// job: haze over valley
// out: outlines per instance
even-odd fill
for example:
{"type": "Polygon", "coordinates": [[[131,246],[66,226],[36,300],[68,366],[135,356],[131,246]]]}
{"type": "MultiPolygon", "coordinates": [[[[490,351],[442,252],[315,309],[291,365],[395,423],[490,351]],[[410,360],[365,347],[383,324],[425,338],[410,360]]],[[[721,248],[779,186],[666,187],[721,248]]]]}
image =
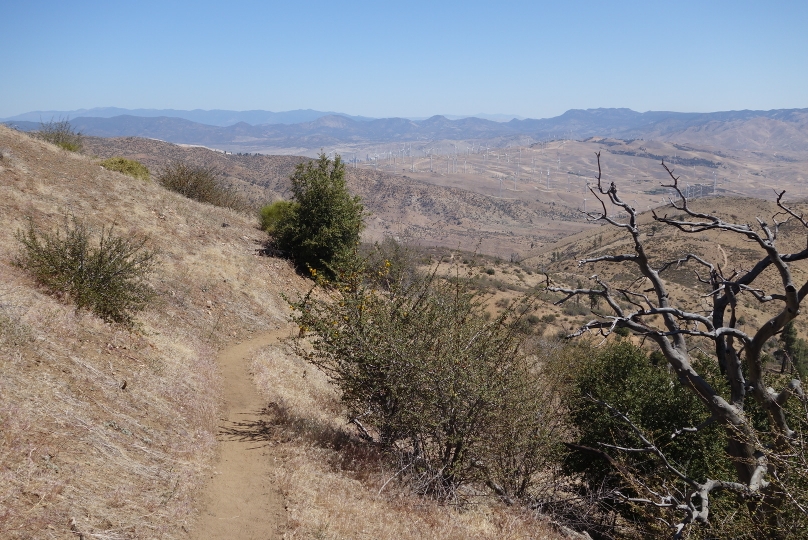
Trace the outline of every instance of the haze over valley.
{"type": "MultiPolygon", "coordinates": [[[[372,213],[366,237],[374,241],[391,234],[422,245],[475,250],[507,259],[526,257],[565,236],[593,226],[582,213],[595,202],[588,188],[597,175],[596,152],[600,152],[604,180],[617,182],[627,200],[642,211],[668,203],[672,190],[660,187],[669,180],[660,164],[664,160],[680,175],[689,196],[697,198],[715,195],[773,199],[776,190],[787,190],[790,198],[807,198],[805,167],[808,157],[808,109],[780,111],[749,111],[695,114],[667,113],[636,113],[627,109],[572,111],[554,119],[496,122],[475,118],[453,120],[438,116],[420,122],[401,119],[360,120],[324,113],[312,122],[250,126],[242,122],[225,128],[199,124],[181,118],[120,116],[105,118],[79,117],[70,122],[89,136],[88,151],[103,158],[121,154],[144,162],[155,174],[175,159],[212,164],[256,203],[289,196],[287,179],[300,159],[323,152],[332,157],[338,153],[347,164],[350,184],[372,213]],[[250,130],[267,138],[272,132],[290,147],[267,147],[246,135],[250,130]]],[[[34,130],[39,123],[15,120],[8,124],[34,130]]]]}

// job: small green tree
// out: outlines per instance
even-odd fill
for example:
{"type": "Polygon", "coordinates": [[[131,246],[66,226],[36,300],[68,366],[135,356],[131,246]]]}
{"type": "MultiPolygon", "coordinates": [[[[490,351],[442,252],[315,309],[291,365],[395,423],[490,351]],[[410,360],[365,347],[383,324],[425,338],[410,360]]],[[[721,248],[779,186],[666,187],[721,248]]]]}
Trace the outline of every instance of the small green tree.
{"type": "Polygon", "coordinates": [[[364,225],[364,211],[359,197],[349,195],[345,179],[345,166],[338,154],[332,162],[324,153],[316,160],[299,164],[290,179],[294,201],[298,204],[295,211],[290,213],[275,227],[277,247],[291,256],[300,269],[310,268],[334,277],[333,264],[357,245],[364,225]]]}
{"type": "MultiPolygon", "coordinates": [[[[637,478],[641,478],[647,488],[654,489],[663,487],[685,493],[688,486],[679,478],[670,479],[654,452],[623,452],[624,448],[642,448],[641,434],[654,442],[670,463],[689,476],[712,476],[732,473],[732,464],[723,451],[727,443],[725,432],[718,423],[707,421],[698,398],[676,383],[676,378],[658,358],[655,364],[641,348],[624,341],[598,349],[583,352],[587,359],[573,375],[573,393],[568,399],[571,423],[577,436],[565,463],[567,473],[580,474],[588,490],[610,493],[599,501],[604,510],[616,510],[648,536],[664,536],[667,526],[658,520],[665,515],[656,508],[619,504],[627,498],[642,496],[643,490],[636,485],[637,478]],[[697,430],[682,429],[683,425],[701,427],[697,430]]],[[[718,368],[702,358],[696,358],[697,364],[709,381],[725,391],[718,368]]],[[[722,512],[735,510],[727,507],[727,497],[716,495],[711,502],[717,523],[721,522],[722,512]]],[[[727,537],[713,529],[716,538],[727,537]]]]}

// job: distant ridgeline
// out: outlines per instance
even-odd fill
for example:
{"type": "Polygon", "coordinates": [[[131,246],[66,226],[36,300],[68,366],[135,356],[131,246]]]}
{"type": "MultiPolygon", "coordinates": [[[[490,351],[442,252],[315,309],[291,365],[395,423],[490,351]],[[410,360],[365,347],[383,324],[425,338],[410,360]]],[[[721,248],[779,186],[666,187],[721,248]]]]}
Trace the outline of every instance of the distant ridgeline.
{"type": "Polygon", "coordinates": [[[767,139],[769,147],[808,152],[808,109],[760,111],[736,111],[705,113],[651,112],[640,113],[626,108],[570,110],[557,117],[545,119],[512,119],[506,122],[474,117],[450,119],[442,115],[420,120],[401,118],[376,119],[331,112],[304,110],[282,112],[258,111],[189,111],[104,108],[72,111],[37,111],[5,119],[5,123],[20,130],[28,131],[37,129],[40,121],[68,118],[75,129],[86,135],[105,137],[136,136],[154,138],[170,142],[211,146],[245,151],[272,148],[318,149],[341,145],[448,140],[490,140],[499,147],[517,139],[523,144],[537,141],[596,137],[690,141],[726,148],[763,137],[758,125],[765,121],[769,138],[773,127],[783,127],[783,141],[767,139]],[[744,136],[729,136],[732,130],[744,136]]]}

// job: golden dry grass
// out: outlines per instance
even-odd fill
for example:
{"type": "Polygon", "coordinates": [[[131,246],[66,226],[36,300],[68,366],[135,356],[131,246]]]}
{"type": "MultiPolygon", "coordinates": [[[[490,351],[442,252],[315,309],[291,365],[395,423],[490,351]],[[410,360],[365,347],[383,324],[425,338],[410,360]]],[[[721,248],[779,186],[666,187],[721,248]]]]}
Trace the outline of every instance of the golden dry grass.
{"type": "Polygon", "coordinates": [[[0,126],[0,324],[0,538],[75,538],[78,532],[89,538],[183,538],[183,528],[196,511],[194,498],[216,449],[215,433],[220,397],[215,352],[223,343],[284,323],[284,313],[278,291],[305,287],[286,262],[256,255],[262,239],[252,217],[189,201],[158,186],[103,169],[92,161],[0,126]],[[96,228],[115,223],[117,234],[144,234],[150,236],[149,246],[160,251],[160,265],[149,281],[158,294],[158,303],[138,316],[138,330],[132,333],[105,323],[44,293],[13,260],[20,249],[13,235],[31,219],[44,230],[57,226],[69,212],[96,228]]]}
{"type": "MultiPolygon", "coordinates": [[[[286,261],[256,255],[262,239],[252,217],[187,200],[158,186],[103,169],[91,158],[69,153],[0,126],[0,422],[0,538],[185,538],[198,510],[198,493],[215,455],[221,384],[214,353],[222,346],[286,323],[287,306],[280,293],[295,295],[308,287],[286,261]],[[47,230],[57,225],[70,212],[94,227],[115,223],[119,234],[148,234],[150,247],[160,250],[160,265],[149,281],[159,296],[155,305],[138,315],[136,332],[111,326],[43,292],[13,260],[19,248],[13,234],[31,219],[47,230]]],[[[463,512],[415,497],[395,481],[380,489],[392,474],[372,451],[353,440],[342,419],[339,400],[320,373],[278,346],[261,352],[253,362],[256,380],[278,419],[266,437],[275,463],[277,479],[287,500],[290,538],[559,538],[543,520],[485,499],[463,512]]]]}

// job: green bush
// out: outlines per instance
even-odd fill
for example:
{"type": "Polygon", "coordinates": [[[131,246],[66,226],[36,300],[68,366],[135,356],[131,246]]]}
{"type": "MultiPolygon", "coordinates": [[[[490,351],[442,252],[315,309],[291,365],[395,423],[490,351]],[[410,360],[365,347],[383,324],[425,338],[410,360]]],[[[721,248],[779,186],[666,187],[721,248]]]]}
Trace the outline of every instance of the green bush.
{"type": "Polygon", "coordinates": [[[628,337],[631,333],[629,329],[624,327],[620,327],[615,329],[614,332],[616,335],[622,338],[628,337]]]}
{"type": "Polygon", "coordinates": [[[137,161],[121,157],[112,157],[105,160],[100,163],[105,169],[119,172],[135,178],[147,181],[150,179],[150,174],[148,170],[144,165],[137,161]]]}
{"type": "Polygon", "coordinates": [[[18,231],[16,237],[22,245],[22,252],[16,264],[32,273],[37,282],[53,293],[73,302],[77,309],[87,309],[104,320],[132,327],[134,314],[147,306],[154,295],[145,280],[155,265],[155,252],[145,248],[147,238],[131,239],[115,235],[113,227],[101,229],[97,245],[92,245],[90,230],[81,222],[73,218],[65,220],[64,228],[51,233],[41,231],[30,221],[27,231],[18,231]]]}
{"type": "Polygon", "coordinates": [[[388,291],[376,293],[366,277],[364,261],[354,261],[340,268],[330,286],[295,303],[297,324],[310,339],[312,347],[300,343],[296,350],[328,375],[339,389],[350,420],[361,423],[368,437],[399,458],[418,491],[443,499],[458,497],[457,487],[470,483],[485,485],[507,498],[528,497],[537,472],[546,466],[557,445],[557,417],[551,416],[549,387],[540,383],[537,357],[525,354],[521,346],[523,337],[517,328],[522,319],[512,310],[491,321],[486,315],[484,298],[468,290],[468,280],[439,278],[434,271],[402,286],[395,280],[388,291]]]}
{"type": "Polygon", "coordinates": [[[69,120],[62,120],[56,121],[52,119],[48,122],[44,122],[40,123],[40,128],[36,135],[41,139],[56,145],[65,150],[73,152],[80,152],[83,148],[83,138],[82,134],[73,130],[69,120]]]}
{"type": "Polygon", "coordinates": [[[186,197],[200,202],[241,211],[246,210],[248,206],[247,202],[234,190],[224,185],[217,170],[213,167],[199,166],[181,162],[176,162],[166,167],[158,176],[157,181],[163,186],[186,197]]]}
{"type": "MultiPolygon", "coordinates": [[[[615,414],[614,410],[622,413],[662,450],[670,462],[685,474],[697,479],[723,477],[733,473],[734,469],[724,450],[727,443],[726,433],[718,423],[706,426],[698,432],[681,432],[672,437],[680,429],[698,426],[706,420],[704,408],[697,397],[677,383],[675,375],[669,372],[666,363],[653,363],[644,350],[623,340],[598,350],[583,350],[581,355],[588,358],[575,373],[572,394],[569,399],[571,423],[577,435],[574,443],[580,446],[569,453],[565,463],[566,473],[581,475],[585,485],[592,491],[620,490],[623,495],[645,497],[647,492],[638,489],[637,479],[641,478],[645,485],[660,492],[686,492],[684,483],[665,469],[655,455],[645,452],[623,452],[614,448],[644,448],[634,429],[615,414]],[[612,462],[598,455],[608,454],[612,462]],[[581,452],[581,446],[592,450],[581,452]],[[603,403],[615,409],[610,411],[603,403]]],[[[670,533],[666,525],[661,525],[661,519],[672,518],[661,509],[648,505],[633,506],[616,497],[604,497],[600,502],[604,509],[616,510],[642,530],[646,536],[661,537],[670,533]]],[[[730,503],[735,496],[715,492],[711,498],[712,520],[717,523],[727,516],[724,512],[737,510],[730,503]]],[[[697,368],[719,388],[725,387],[713,363],[701,360],[697,368]]]]}
{"type": "Polygon", "coordinates": [[[297,206],[295,202],[279,200],[264,206],[260,209],[259,214],[260,225],[261,229],[271,235],[275,234],[280,224],[287,222],[292,218],[297,210],[297,206]]]}
{"type": "Polygon", "coordinates": [[[275,239],[277,247],[291,256],[300,270],[309,268],[334,278],[333,265],[357,246],[364,223],[364,210],[359,198],[350,195],[346,185],[344,164],[338,154],[332,162],[322,153],[318,160],[299,164],[291,177],[293,199],[297,204],[296,210],[277,225],[275,239]]]}

